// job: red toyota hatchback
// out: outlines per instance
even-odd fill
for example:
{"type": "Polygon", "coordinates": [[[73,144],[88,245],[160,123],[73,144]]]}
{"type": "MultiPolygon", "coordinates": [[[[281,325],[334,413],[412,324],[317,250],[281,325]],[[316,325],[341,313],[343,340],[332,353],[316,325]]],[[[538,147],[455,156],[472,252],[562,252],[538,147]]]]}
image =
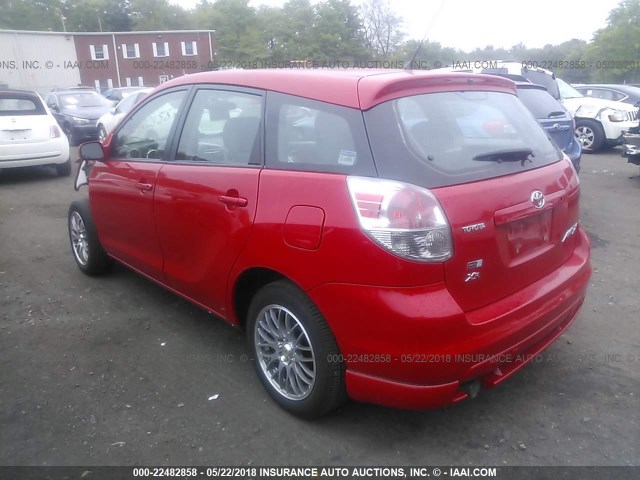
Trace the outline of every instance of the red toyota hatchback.
{"type": "Polygon", "coordinates": [[[73,202],[69,210],[69,232],[75,261],[85,274],[103,274],[114,259],[246,331],[259,377],[272,398],[290,412],[310,418],[332,411],[348,397],[360,401],[411,409],[434,408],[475,396],[481,387],[493,387],[511,376],[563,333],[576,316],[584,299],[590,273],[589,242],[579,223],[579,181],[573,166],[515,96],[515,85],[507,79],[483,75],[402,71],[341,71],[240,70],[187,75],[160,86],[134,109],[103,143],[85,143],[79,151],[84,162],[75,186],[88,182],[89,200],[73,202]]]}

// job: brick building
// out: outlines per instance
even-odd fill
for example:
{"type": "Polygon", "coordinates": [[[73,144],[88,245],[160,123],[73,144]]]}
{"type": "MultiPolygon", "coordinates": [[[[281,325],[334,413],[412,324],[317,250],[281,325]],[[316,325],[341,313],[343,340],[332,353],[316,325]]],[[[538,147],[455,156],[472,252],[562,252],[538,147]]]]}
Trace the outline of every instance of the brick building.
{"type": "Polygon", "coordinates": [[[44,93],[53,88],[82,85],[91,86],[101,91],[114,87],[140,85],[155,86],[177,76],[208,70],[215,56],[215,32],[211,30],[201,30],[138,32],[35,32],[0,30],[0,86],[31,89],[44,93]]]}

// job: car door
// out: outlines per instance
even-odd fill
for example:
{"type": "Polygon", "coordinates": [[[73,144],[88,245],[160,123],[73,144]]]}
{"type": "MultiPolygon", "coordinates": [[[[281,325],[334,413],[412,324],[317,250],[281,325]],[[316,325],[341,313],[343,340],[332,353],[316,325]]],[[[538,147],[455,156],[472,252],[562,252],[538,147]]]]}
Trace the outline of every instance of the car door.
{"type": "Polygon", "coordinates": [[[157,235],[153,212],[153,201],[157,177],[166,157],[167,149],[170,145],[177,118],[187,96],[187,87],[160,93],[142,105],[121,124],[105,149],[109,152],[104,162],[96,162],[92,169],[89,188],[91,209],[101,242],[107,252],[140,272],[162,281],[163,255],[157,235]]]}
{"type": "Polygon", "coordinates": [[[226,316],[225,303],[227,281],[231,268],[247,240],[255,216],[259,178],[262,162],[262,117],[263,93],[255,90],[202,87],[196,91],[186,117],[173,159],[162,167],[157,179],[154,201],[154,211],[160,244],[164,253],[164,273],[168,285],[198,303],[222,316],[226,316]]]}

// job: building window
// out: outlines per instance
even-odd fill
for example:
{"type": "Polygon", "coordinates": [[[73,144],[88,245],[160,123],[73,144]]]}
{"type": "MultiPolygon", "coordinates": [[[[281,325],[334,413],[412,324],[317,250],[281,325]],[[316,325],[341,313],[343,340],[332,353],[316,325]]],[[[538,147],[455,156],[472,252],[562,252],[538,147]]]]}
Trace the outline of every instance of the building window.
{"type": "Polygon", "coordinates": [[[170,55],[169,52],[169,46],[168,42],[158,42],[152,44],[154,57],[166,57],[170,55]]]}
{"type": "Polygon", "coordinates": [[[106,79],[96,80],[94,82],[96,90],[97,91],[101,93],[109,89],[113,88],[113,80],[110,78],[106,79]]]}
{"type": "Polygon", "coordinates": [[[108,60],[109,58],[107,45],[90,45],[91,59],[94,60],[108,60]]]}
{"type": "Polygon", "coordinates": [[[139,44],[135,43],[136,44],[122,44],[122,52],[123,58],[127,59],[132,58],[140,58],[139,44]]]}
{"type": "Polygon", "coordinates": [[[197,43],[194,41],[189,41],[187,42],[181,42],[182,50],[182,55],[185,56],[193,56],[197,55],[197,43]]]}
{"type": "Polygon", "coordinates": [[[126,84],[127,87],[136,86],[144,86],[144,77],[140,76],[136,78],[138,79],[132,79],[131,77],[127,77],[125,78],[126,84]],[[132,82],[136,81],[137,83],[135,84],[132,82]]]}

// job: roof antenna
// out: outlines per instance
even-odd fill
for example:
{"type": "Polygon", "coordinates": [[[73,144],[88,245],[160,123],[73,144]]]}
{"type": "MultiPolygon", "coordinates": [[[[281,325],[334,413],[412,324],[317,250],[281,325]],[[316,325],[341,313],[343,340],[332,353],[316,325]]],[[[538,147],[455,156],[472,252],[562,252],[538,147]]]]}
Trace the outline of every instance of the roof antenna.
{"type": "Polygon", "coordinates": [[[435,22],[439,16],[447,0],[442,0],[439,7],[431,21],[431,22],[412,57],[410,62],[406,66],[405,64],[404,70],[412,70],[416,58],[421,49],[424,42],[428,34],[431,30],[435,22]]]}

